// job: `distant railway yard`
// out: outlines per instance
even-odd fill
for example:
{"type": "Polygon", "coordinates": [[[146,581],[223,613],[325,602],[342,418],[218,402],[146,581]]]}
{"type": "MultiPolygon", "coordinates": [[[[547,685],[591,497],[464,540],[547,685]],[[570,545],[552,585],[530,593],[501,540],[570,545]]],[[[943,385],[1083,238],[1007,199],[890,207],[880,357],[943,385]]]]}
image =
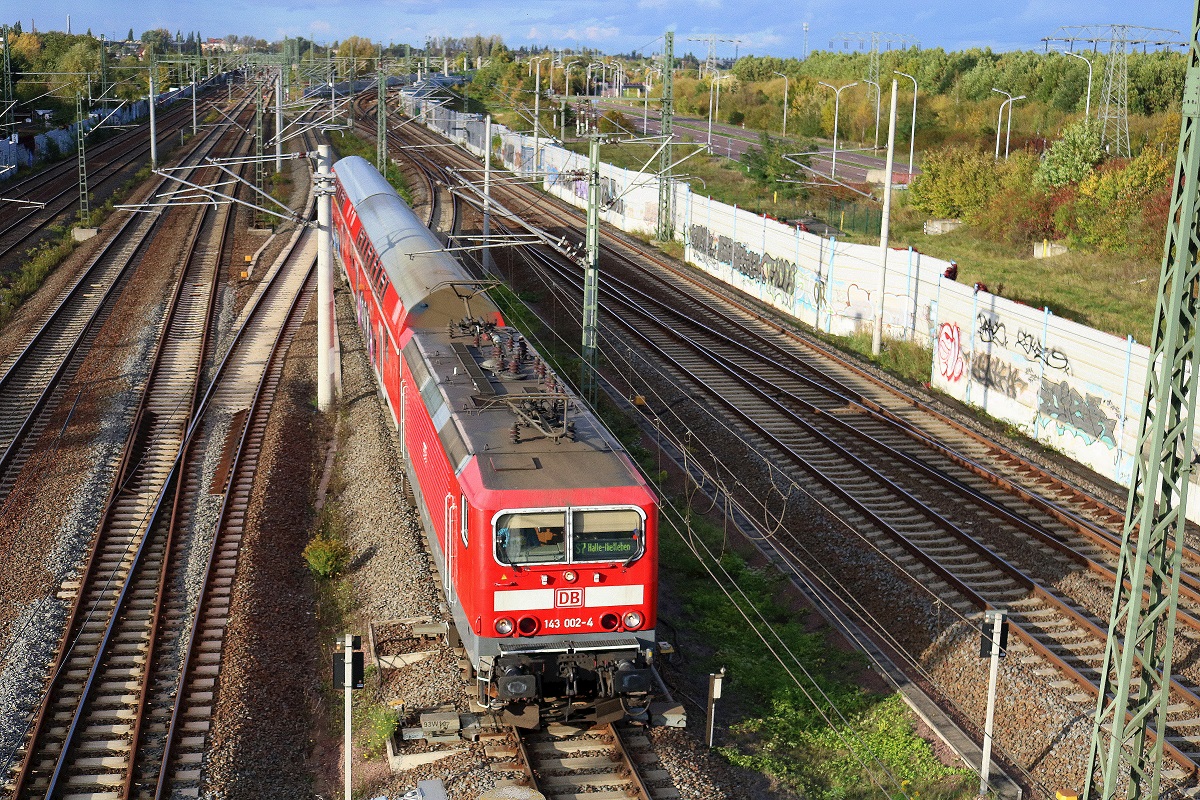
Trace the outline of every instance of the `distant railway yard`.
{"type": "MultiPolygon", "coordinates": [[[[777,190],[759,215],[700,196],[659,138],[672,121],[669,103],[628,132],[613,107],[575,95],[565,57],[536,56],[538,102],[561,114],[547,130],[523,135],[494,118],[451,61],[350,55],[304,58],[283,54],[199,52],[149,66],[149,106],[132,94],[122,125],[82,110],[68,131],[76,156],[31,116],[2,146],[50,137],[50,156],[0,185],[0,797],[84,800],[337,797],[476,800],[921,799],[1075,800],[1106,767],[1104,744],[1138,717],[1123,697],[1157,721],[1113,765],[1162,751],[1145,784],[1176,800],[1200,793],[1200,541],[1171,478],[1188,479],[1194,363],[1181,342],[1174,383],[1152,386],[1181,419],[1139,430],[1141,372],[1170,361],[1171,326],[1160,322],[1150,349],[1010,302],[917,251],[846,243],[841,219],[788,215],[777,190]],[[636,136],[649,158],[638,172],[598,164],[598,147],[636,136]],[[1125,376],[1120,404],[1067,382],[1099,374],[1125,376]],[[1161,498],[1156,524],[1179,538],[1154,539],[1129,480],[1161,498]],[[892,362],[842,348],[874,334],[892,362]],[[1124,667],[1113,629],[1145,637],[1124,667]],[[1131,624],[1123,606],[1164,611],[1169,622],[1131,624]],[[1028,357],[1011,372],[998,360],[1019,345],[1028,357]],[[546,93],[537,59],[551,60],[546,93]]],[[[894,160],[841,153],[854,192],[894,160]]],[[[752,147],[737,118],[717,119],[717,150],[752,147]]],[[[839,143],[835,136],[804,169],[835,179],[839,143]]],[[[1186,208],[1168,219],[1168,266],[1181,245],[1186,208]]],[[[744,174],[778,168],[751,148],[744,174]]],[[[668,33],[661,64],[674,69],[668,33]]],[[[703,124],[681,125],[699,143],[703,124]]]]}

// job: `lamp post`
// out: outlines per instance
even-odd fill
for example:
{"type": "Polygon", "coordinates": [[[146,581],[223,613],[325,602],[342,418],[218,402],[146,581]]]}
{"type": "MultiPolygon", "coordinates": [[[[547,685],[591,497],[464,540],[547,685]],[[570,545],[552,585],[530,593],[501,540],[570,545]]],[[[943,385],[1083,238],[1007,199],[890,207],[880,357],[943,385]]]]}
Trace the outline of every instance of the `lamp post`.
{"type": "Polygon", "coordinates": [[[880,85],[876,82],[865,78],[863,82],[873,86],[876,90],[876,109],[875,132],[875,141],[873,153],[879,149],[879,131],[881,94],[880,85]]]}
{"type": "Polygon", "coordinates": [[[644,102],[643,125],[643,135],[648,134],[648,98],[653,85],[652,78],[656,71],[661,71],[657,68],[646,68],[644,72],[644,79],[646,83],[644,87],[644,102]]]}
{"type": "Polygon", "coordinates": [[[564,75],[565,89],[564,93],[568,104],[570,101],[570,92],[569,73],[570,67],[581,62],[580,60],[573,60],[564,65],[564,75]]]}
{"type": "Polygon", "coordinates": [[[853,82],[840,87],[836,87],[828,83],[818,81],[819,85],[825,86],[835,91],[835,116],[833,134],[833,143],[831,173],[831,178],[836,178],[836,161],[838,134],[838,125],[840,105],[840,94],[842,90],[858,85],[858,82],[853,82]]]}
{"type": "Polygon", "coordinates": [[[789,80],[788,76],[780,72],[773,72],[773,74],[784,78],[785,82],[785,92],[783,108],[782,133],[782,137],[786,138],[786,126],[788,114],[788,100],[789,80]]]}
{"type": "Polygon", "coordinates": [[[1093,66],[1091,61],[1084,56],[1068,51],[1064,51],[1062,55],[1070,56],[1082,60],[1087,64],[1088,72],[1088,85],[1085,106],[1085,119],[1089,118],[1090,114],[1090,101],[1092,85],[1093,66]]]}
{"type": "Polygon", "coordinates": [[[908,78],[912,80],[914,89],[913,94],[913,99],[912,116],[910,134],[910,148],[908,166],[908,181],[911,186],[913,167],[915,138],[916,110],[918,87],[917,80],[911,75],[895,70],[894,73],[908,78]]]}
{"type": "Polygon", "coordinates": [[[1009,106],[1009,112],[1006,137],[1005,138],[1005,157],[1007,161],[1009,150],[1009,142],[1011,130],[1011,105],[1015,100],[1025,99],[1024,95],[1014,97],[1009,93],[992,87],[993,92],[999,93],[1005,96],[1006,100],[1002,102],[998,115],[995,154],[995,160],[998,161],[999,157],[1000,133],[1000,127],[1002,123],[1005,106],[1009,106]]]}

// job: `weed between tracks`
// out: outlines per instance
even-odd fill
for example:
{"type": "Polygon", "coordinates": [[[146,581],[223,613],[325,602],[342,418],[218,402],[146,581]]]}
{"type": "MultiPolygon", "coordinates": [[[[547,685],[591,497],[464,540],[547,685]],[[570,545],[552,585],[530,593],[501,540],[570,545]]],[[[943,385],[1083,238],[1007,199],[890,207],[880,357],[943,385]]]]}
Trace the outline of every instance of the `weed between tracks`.
{"type": "MultiPolygon", "coordinates": [[[[367,620],[362,617],[350,577],[343,574],[349,565],[351,550],[346,540],[346,522],[338,498],[346,487],[346,482],[336,459],[322,511],[314,523],[310,541],[304,552],[304,557],[316,580],[318,627],[318,642],[322,660],[330,667],[320,672],[327,738],[340,743],[344,734],[344,688],[333,684],[332,665],[337,641],[344,641],[346,631],[363,631],[363,647],[367,647],[367,620]]],[[[397,729],[399,722],[396,712],[383,702],[377,667],[369,666],[365,672],[363,689],[352,692],[352,718],[355,747],[364,761],[378,758],[386,754],[386,742],[397,729]]],[[[349,435],[344,427],[338,433],[341,445],[349,435]]]]}

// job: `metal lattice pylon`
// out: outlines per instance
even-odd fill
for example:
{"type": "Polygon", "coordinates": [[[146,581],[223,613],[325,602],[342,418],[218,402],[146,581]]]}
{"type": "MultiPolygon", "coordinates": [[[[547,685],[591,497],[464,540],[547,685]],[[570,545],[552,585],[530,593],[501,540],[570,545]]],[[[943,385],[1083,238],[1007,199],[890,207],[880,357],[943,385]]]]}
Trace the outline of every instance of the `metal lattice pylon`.
{"type": "Polygon", "coordinates": [[[656,241],[665,242],[673,239],[673,189],[671,175],[673,160],[673,149],[671,143],[673,132],[673,85],[674,63],[673,49],[674,33],[669,31],[664,34],[662,91],[660,121],[660,133],[664,138],[665,145],[660,155],[658,213],[656,241]]]}
{"type": "Polygon", "coordinates": [[[79,216],[81,224],[87,225],[90,215],[90,206],[86,167],[85,138],[86,134],[82,95],[77,92],[76,97],[76,117],[78,172],[80,197],[79,206],[79,216]]]}
{"type": "Polygon", "coordinates": [[[1133,473],[1129,494],[1090,751],[1085,774],[1086,800],[1114,799],[1124,779],[1126,798],[1159,798],[1170,691],[1175,622],[1186,521],[1186,507],[1196,421],[1200,301],[1200,59],[1200,0],[1196,0],[1182,105],[1182,122],[1159,290],[1133,473]]]}
{"type": "Polygon", "coordinates": [[[12,29],[4,25],[0,30],[3,35],[4,42],[3,59],[3,95],[0,100],[3,104],[3,131],[4,135],[10,135],[15,129],[13,106],[15,98],[12,80],[12,71],[10,53],[10,38],[12,29]]]}
{"type": "Polygon", "coordinates": [[[844,48],[855,42],[861,50],[866,45],[870,45],[867,81],[869,85],[868,98],[869,104],[877,105],[880,98],[881,44],[889,50],[895,45],[904,49],[911,47],[919,47],[919,39],[903,34],[880,32],[851,32],[838,34],[830,43],[831,50],[835,41],[841,41],[844,48]]]}
{"type": "Polygon", "coordinates": [[[1113,36],[1105,66],[1105,74],[1101,97],[1100,123],[1101,127],[1101,142],[1113,155],[1129,157],[1131,153],[1130,149],[1128,111],[1128,50],[1126,30],[1127,26],[1113,26],[1113,36]]]}
{"type": "Polygon", "coordinates": [[[1181,45],[1186,43],[1177,40],[1180,31],[1121,24],[1103,24],[1105,25],[1061,26],[1054,36],[1042,38],[1048,49],[1050,42],[1063,42],[1073,49],[1074,43],[1090,43],[1095,51],[1101,42],[1108,42],[1109,50],[1105,62],[1105,71],[1099,116],[1101,127],[1101,141],[1111,156],[1129,157],[1131,153],[1128,117],[1128,54],[1130,45],[1141,45],[1145,48],[1181,45]]]}

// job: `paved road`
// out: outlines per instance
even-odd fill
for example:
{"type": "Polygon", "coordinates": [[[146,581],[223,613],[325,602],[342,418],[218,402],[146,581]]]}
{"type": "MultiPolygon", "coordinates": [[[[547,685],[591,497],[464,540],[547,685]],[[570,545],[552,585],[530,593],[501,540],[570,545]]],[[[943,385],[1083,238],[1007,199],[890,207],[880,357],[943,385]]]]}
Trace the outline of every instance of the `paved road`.
{"type": "MultiPolygon", "coordinates": [[[[750,148],[757,147],[758,137],[755,132],[737,126],[714,122],[710,141],[707,120],[675,115],[674,128],[677,135],[686,140],[711,144],[712,153],[738,160],[750,148]]],[[[838,149],[836,178],[847,183],[865,183],[868,170],[885,170],[886,159],[869,152],[838,149]]],[[[589,98],[600,105],[617,109],[624,113],[636,127],[637,132],[655,136],[660,130],[657,112],[618,102],[608,98],[589,98]],[[643,128],[643,112],[646,124],[643,128]]],[[[831,146],[818,145],[819,154],[811,157],[810,167],[828,176],[833,168],[833,151],[831,146]]],[[[895,162],[893,169],[899,182],[903,182],[907,171],[907,158],[895,162]]],[[[914,174],[920,174],[920,169],[914,169],[914,174]]]]}

